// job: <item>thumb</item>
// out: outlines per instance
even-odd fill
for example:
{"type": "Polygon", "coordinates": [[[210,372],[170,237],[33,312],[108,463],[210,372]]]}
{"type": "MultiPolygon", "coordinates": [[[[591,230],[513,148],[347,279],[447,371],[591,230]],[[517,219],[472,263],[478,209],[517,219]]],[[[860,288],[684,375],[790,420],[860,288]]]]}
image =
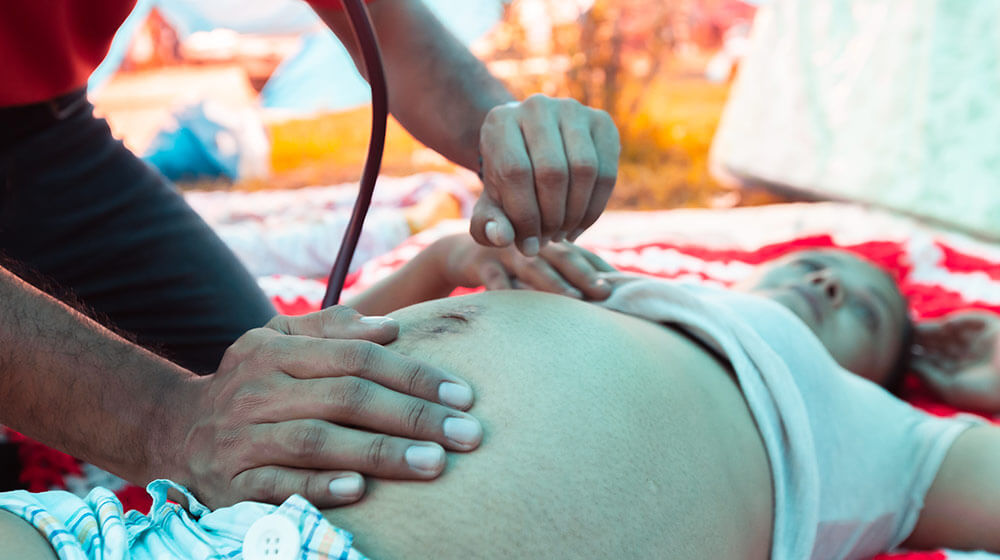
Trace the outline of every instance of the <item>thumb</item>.
{"type": "Polygon", "coordinates": [[[504,247],[513,243],[515,239],[515,234],[513,226],[500,207],[491,199],[487,193],[483,192],[475,204],[470,224],[470,233],[477,243],[491,247],[504,247]]]}
{"type": "Polygon", "coordinates": [[[283,334],[332,339],[361,339],[380,344],[385,344],[397,338],[399,330],[398,322],[388,317],[370,317],[362,315],[352,308],[338,305],[323,310],[299,316],[290,316],[280,315],[273,318],[264,326],[283,334]]]}

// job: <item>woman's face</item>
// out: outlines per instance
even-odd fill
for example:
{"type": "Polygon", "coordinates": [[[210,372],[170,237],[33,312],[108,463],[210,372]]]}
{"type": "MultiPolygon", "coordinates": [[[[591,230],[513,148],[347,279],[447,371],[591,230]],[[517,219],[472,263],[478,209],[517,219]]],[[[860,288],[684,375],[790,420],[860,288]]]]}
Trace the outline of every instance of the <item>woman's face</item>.
{"type": "Polygon", "coordinates": [[[881,384],[891,372],[900,350],[906,316],[906,303],[893,280],[881,269],[847,252],[834,250],[811,250],[793,253],[761,266],[752,278],[740,287],[747,291],[769,298],[791,310],[811,329],[841,366],[850,371],[881,384]]]}

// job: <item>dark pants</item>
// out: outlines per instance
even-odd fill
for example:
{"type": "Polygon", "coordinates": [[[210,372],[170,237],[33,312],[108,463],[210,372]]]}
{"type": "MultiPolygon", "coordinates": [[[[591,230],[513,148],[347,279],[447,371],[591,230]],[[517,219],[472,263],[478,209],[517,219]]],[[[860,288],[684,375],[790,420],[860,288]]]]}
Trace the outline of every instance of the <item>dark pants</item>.
{"type": "MultiPolygon", "coordinates": [[[[235,256],[179,195],[174,186],[113,138],[105,121],[92,116],[93,107],[80,97],[76,103],[62,103],[68,108],[60,118],[38,118],[38,111],[0,110],[0,251],[75,295],[77,299],[139,343],[198,373],[214,372],[226,348],[245,331],[265,324],[276,311],[235,256]]],[[[23,273],[26,280],[44,286],[32,273],[23,273]]]]}

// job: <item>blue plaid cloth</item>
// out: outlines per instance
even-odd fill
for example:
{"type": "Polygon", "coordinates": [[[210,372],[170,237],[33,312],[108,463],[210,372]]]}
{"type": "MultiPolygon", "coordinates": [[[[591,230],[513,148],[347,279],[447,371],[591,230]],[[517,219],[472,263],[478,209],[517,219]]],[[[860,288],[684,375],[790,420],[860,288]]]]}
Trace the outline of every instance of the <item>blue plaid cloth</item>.
{"type": "Polygon", "coordinates": [[[148,516],[133,510],[123,515],[121,504],[113,493],[103,488],[94,489],[84,499],[65,491],[32,493],[20,490],[0,493],[0,509],[8,511],[31,523],[46,537],[61,560],[136,560],[174,558],[197,559],[242,559],[243,537],[254,522],[267,515],[276,514],[287,518],[299,531],[301,541],[299,558],[303,560],[368,560],[352,546],[353,535],[330,524],[314,506],[300,496],[294,495],[279,506],[253,502],[246,502],[212,511],[201,504],[184,488],[168,480],[155,480],[146,487],[154,503],[148,516]],[[188,500],[189,510],[166,500],[169,489],[180,491],[188,500]]]}

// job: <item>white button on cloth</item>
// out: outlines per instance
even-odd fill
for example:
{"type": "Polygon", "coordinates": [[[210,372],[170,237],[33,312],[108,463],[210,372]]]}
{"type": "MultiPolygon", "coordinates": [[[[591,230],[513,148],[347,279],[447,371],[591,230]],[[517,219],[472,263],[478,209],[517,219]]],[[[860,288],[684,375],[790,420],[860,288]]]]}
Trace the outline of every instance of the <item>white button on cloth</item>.
{"type": "Polygon", "coordinates": [[[242,552],[245,560],[293,560],[299,556],[301,542],[299,532],[294,523],[285,517],[277,514],[270,514],[259,519],[251,525],[244,538],[242,552]]]}

